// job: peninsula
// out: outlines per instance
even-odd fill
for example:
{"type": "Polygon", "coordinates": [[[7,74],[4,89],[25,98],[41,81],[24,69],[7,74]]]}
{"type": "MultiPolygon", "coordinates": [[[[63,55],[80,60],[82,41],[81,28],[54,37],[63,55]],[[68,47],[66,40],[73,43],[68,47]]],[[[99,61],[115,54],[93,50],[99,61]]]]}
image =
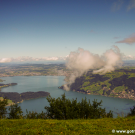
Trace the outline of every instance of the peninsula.
{"type": "Polygon", "coordinates": [[[50,95],[50,93],[43,91],[40,91],[36,92],[28,92],[20,93],[20,94],[16,92],[0,92],[0,97],[6,98],[5,97],[10,100],[12,100],[12,102],[16,103],[20,103],[24,101],[22,100],[28,100],[42,97],[46,97],[46,96],[50,95]]]}
{"type": "Polygon", "coordinates": [[[5,97],[8,99],[8,105],[6,106],[8,106],[12,105],[16,103],[20,103],[24,101],[22,100],[28,100],[37,98],[44,97],[48,96],[50,93],[42,91],[34,92],[25,92],[20,94],[16,92],[1,92],[1,88],[6,87],[17,85],[17,83],[10,83],[8,84],[0,84],[0,98],[1,102],[5,97]]]}
{"type": "Polygon", "coordinates": [[[17,83],[11,83],[7,84],[0,84],[0,90],[1,92],[1,88],[6,87],[17,85],[17,83]]]}
{"type": "MultiPolygon", "coordinates": [[[[112,72],[108,73],[104,74],[106,75],[92,74],[92,72],[91,71],[87,72],[87,74],[80,77],[76,78],[75,82],[70,85],[70,90],[83,93],[86,94],[100,95],[105,96],[112,97],[123,98],[135,100],[135,67],[130,67],[132,68],[126,68],[118,69],[112,72]]],[[[60,87],[57,88],[64,89],[64,85],[63,85],[60,87]]],[[[67,85],[68,83],[68,78],[64,79],[67,80],[67,85]]],[[[68,84],[67,86],[69,86],[68,84]]]]}

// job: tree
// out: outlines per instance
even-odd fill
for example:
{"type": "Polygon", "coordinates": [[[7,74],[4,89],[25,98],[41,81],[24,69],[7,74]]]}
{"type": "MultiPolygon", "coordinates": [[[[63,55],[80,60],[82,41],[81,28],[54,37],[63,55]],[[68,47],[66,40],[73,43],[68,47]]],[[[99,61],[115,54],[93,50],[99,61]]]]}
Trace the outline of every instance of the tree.
{"type": "Polygon", "coordinates": [[[9,116],[8,118],[11,119],[18,119],[23,118],[23,114],[22,110],[20,106],[17,105],[19,104],[14,104],[13,106],[12,104],[8,110],[10,111],[9,116]]]}
{"type": "Polygon", "coordinates": [[[6,109],[8,109],[4,107],[6,107],[7,104],[8,106],[8,99],[5,97],[3,101],[0,100],[0,118],[6,118],[6,115],[5,114],[7,113],[6,109]]]}

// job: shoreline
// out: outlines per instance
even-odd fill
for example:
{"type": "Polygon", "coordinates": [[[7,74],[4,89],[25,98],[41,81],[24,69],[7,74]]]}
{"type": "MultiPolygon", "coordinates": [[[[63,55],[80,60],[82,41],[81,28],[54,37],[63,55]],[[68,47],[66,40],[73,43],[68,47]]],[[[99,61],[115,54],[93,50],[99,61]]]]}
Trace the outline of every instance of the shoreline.
{"type": "MultiPolygon", "coordinates": [[[[16,103],[12,102],[12,103],[7,104],[6,107],[9,106],[16,104],[16,103]]],[[[22,102],[16,102],[19,103],[21,103],[25,100],[20,101],[22,102]]],[[[3,100],[2,99],[2,101],[3,101],[3,100]]]]}
{"type": "MultiPolygon", "coordinates": [[[[103,96],[116,98],[125,99],[129,99],[135,101],[135,97],[131,99],[131,98],[128,97],[128,98],[122,96],[122,98],[120,94],[118,97],[105,95],[100,94],[96,93],[92,93],[92,94],[86,91],[86,92],[79,90],[69,90],[72,91],[85,94],[90,95],[98,95],[103,96]]],[[[60,87],[63,87],[61,86],[57,88],[64,90],[64,89],[60,87]]],[[[127,96],[129,96],[128,94],[127,96]]],[[[66,91],[67,90],[65,90],[65,91],[66,91]]]]}
{"type": "Polygon", "coordinates": [[[14,86],[18,84],[16,83],[11,83],[7,84],[0,84],[0,91],[1,93],[1,88],[9,87],[10,86],[14,86]]]}
{"type": "MultiPolygon", "coordinates": [[[[118,96],[119,97],[105,95],[100,94],[96,93],[98,94],[91,93],[93,94],[87,93],[79,92],[81,93],[91,95],[99,95],[103,96],[116,98],[125,99],[129,99],[135,101],[135,98],[131,99],[131,98],[122,97],[118,96]]],[[[74,91],[77,92],[79,91],[74,91]]]]}

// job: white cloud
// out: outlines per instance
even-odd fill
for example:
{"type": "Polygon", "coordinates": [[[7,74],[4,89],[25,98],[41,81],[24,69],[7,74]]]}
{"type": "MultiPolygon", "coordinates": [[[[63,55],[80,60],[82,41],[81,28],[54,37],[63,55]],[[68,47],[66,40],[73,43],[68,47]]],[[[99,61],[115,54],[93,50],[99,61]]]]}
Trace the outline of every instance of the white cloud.
{"type": "Polygon", "coordinates": [[[135,56],[129,55],[123,55],[122,58],[122,60],[135,60],[135,56]]]}
{"type": "Polygon", "coordinates": [[[102,56],[97,55],[99,54],[94,54],[88,51],[89,50],[85,50],[82,48],[77,48],[79,49],[75,52],[70,52],[70,54],[68,58],[67,56],[66,63],[66,67],[74,71],[70,77],[68,83],[64,85],[64,89],[67,90],[71,89],[70,88],[70,85],[74,82],[76,78],[81,76],[83,73],[87,73],[88,70],[91,69],[93,70],[93,73],[97,73],[104,74],[107,72],[113,71],[116,69],[113,67],[118,66],[122,66],[122,57],[120,51],[118,47],[114,45],[114,49],[107,50],[102,56]]]}
{"type": "Polygon", "coordinates": [[[13,61],[13,59],[11,58],[2,58],[1,60],[0,58],[0,63],[5,63],[13,61]]]}
{"type": "Polygon", "coordinates": [[[19,62],[32,61],[54,61],[63,60],[67,60],[65,59],[69,56],[68,55],[65,57],[47,57],[39,58],[35,58],[27,56],[24,56],[16,58],[4,58],[0,59],[0,63],[14,62],[19,62]]]}
{"type": "MultiPolygon", "coordinates": [[[[71,59],[72,53],[71,51],[71,54],[64,57],[49,57],[35,58],[27,56],[24,56],[16,58],[2,58],[0,59],[0,63],[16,62],[35,61],[57,61],[64,60],[64,61],[70,58],[71,59]]],[[[135,60],[135,56],[129,55],[120,54],[122,55],[122,60],[135,60]]],[[[98,55],[94,55],[88,51],[85,52],[88,52],[84,54],[84,56],[88,56],[90,57],[91,55],[91,59],[93,57],[95,57],[98,61],[99,57],[98,55]]],[[[74,60],[77,61],[78,59],[78,64],[81,59],[84,63],[87,61],[88,57],[84,59],[84,57],[81,57],[82,53],[77,59],[75,58],[72,59],[74,62],[74,60]]],[[[87,66],[83,66],[84,69],[87,69],[87,66]]],[[[104,59],[103,56],[102,58],[104,59]]],[[[100,61],[99,64],[100,66],[100,61]]],[[[80,49],[81,51],[81,48],[80,49]]]]}

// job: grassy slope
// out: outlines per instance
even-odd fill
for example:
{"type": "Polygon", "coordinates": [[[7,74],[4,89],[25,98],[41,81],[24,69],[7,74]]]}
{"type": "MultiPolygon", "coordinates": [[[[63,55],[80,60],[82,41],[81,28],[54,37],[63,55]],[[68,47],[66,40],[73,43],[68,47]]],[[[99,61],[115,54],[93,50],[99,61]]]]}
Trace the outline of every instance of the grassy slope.
{"type": "MultiPolygon", "coordinates": [[[[105,77],[109,77],[109,79],[103,82],[95,82],[91,84],[90,85],[90,80],[94,78],[90,76],[87,76],[83,75],[85,76],[85,80],[82,86],[81,85],[81,90],[85,90],[85,91],[89,90],[94,91],[98,90],[97,93],[102,94],[103,92],[101,85],[103,85],[103,84],[107,86],[107,88],[108,88],[112,85],[108,82],[114,79],[115,78],[117,78],[123,75],[125,75],[125,72],[118,72],[112,71],[114,72],[107,73],[103,76],[105,77]]],[[[116,87],[115,90],[114,88],[115,92],[119,92],[125,90],[123,89],[128,89],[127,87],[123,86],[118,86],[120,87],[116,87]]],[[[135,73],[130,73],[128,72],[129,77],[127,78],[135,77],[135,73]]],[[[128,69],[129,68],[124,68],[122,69],[126,69],[130,71],[131,69],[135,69],[135,67],[131,67],[128,69]]],[[[116,94],[115,97],[118,97],[116,94]]],[[[93,93],[92,91],[91,94],[93,93]]]]}
{"type": "MultiPolygon", "coordinates": [[[[125,130],[127,133],[127,130],[135,130],[135,115],[134,117],[124,118],[115,118],[117,119],[109,118],[96,119],[84,120],[85,119],[79,120],[53,120],[31,119],[22,119],[16,120],[18,119],[12,120],[14,119],[9,120],[5,119],[0,120],[0,127],[1,135],[20,135],[18,134],[25,135],[37,135],[41,134],[50,135],[57,135],[64,134],[69,135],[67,134],[74,135],[82,135],[82,134],[86,135],[95,134],[103,135],[116,134],[111,132],[113,131],[111,130],[125,130]]],[[[124,133],[119,133],[122,134],[126,134],[124,133]]]]}

